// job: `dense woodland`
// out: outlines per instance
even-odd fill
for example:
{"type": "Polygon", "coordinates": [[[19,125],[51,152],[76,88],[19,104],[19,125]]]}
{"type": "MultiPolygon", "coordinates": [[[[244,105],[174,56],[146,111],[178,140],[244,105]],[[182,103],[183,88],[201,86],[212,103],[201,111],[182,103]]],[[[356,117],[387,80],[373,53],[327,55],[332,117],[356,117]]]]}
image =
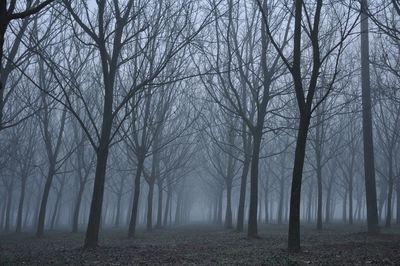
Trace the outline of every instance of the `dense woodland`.
{"type": "Polygon", "coordinates": [[[364,226],[370,234],[400,224],[400,6],[399,0],[344,1],[274,0],[145,0],[104,1],[52,0],[2,0],[0,6],[0,229],[6,236],[32,231],[39,239],[56,230],[85,233],[83,248],[94,248],[103,245],[98,233],[118,227],[128,239],[135,239],[139,228],[143,226],[148,232],[185,224],[215,224],[241,232],[249,238],[258,238],[261,224],[283,224],[287,230],[286,248],[297,253],[301,247],[301,224],[323,231],[329,224],[364,226]]]}

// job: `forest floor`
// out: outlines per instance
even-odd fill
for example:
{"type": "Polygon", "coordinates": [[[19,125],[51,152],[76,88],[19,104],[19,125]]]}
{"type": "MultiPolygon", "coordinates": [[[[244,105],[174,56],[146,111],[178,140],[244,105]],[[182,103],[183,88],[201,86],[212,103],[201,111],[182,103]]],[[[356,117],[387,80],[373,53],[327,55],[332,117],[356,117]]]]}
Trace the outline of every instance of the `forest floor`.
{"type": "Polygon", "coordinates": [[[135,239],[127,239],[127,229],[105,229],[100,237],[100,247],[95,250],[85,250],[81,248],[84,238],[84,233],[74,234],[66,232],[47,232],[45,237],[38,239],[31,233],[0,235],[0,265],[134,265],[141,264],[150,265],[167,264],[171,265],[194,264],[210,265],[227,264],[266,265],[400,265],[400,226],[388,230],[383,228],[381,234],[373,235],[366,234],[364,227],[358,226],[331,225],[325,227],[323,231],[319,232],[312,226],[302,226],[302,248],[301,252],[294,254],[286,252],[287,225],[259,225],[260,239],[247,239],[246,234],[208,225],[186,225],[162,230],[158,230],[148,233],[143,230],[139,230],[135,239]]]}

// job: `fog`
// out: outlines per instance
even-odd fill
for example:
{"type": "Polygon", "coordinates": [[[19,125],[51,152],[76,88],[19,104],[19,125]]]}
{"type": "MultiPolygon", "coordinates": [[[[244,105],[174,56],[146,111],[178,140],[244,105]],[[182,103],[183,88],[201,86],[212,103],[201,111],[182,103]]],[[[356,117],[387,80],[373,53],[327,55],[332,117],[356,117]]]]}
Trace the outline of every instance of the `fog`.
{"type": "MultiPolygon", "coordinates": [[[[17,237],[35,235],[35,239],[43,239],[61,232],[80,237],[74,245],[91,250],[108,243],[103,233],[138,243],[143,238],[171,233],[191,237],[187,229],[222,233],[234,232],[249,240],[269,237],[274,232],[285,239],[280,245],[292,253],[301,252],[303,229],[310,234],[335,230],[340,233],[357,232],[398,236],[400,220],[400,156],[399,39],[400,4],[396,1],[244,1],[239,0],[145,1],[3,1],[0,5],[0,234],[5,244],[17,237]]],[[[228,264],[276,264],[271,262],[227,260],[228,264]]],[[[205,260],[191,263],[213,264],[218,262],[205,260]]],[[[2,261],[12,264],[23,263],[13,259],[2,261]]],[[[167,263],[160,261],[140,261],[146,263],[167,263]]],[[[170,262],[179,265],[191,260],[170,262]]],[[[50,261],[30,261],[39,265],[50,261]]],[[[330,260],[334,264],[347,262],[330,260]]],[[[224,246],[223,240],[214,240],[224,246]]]]}

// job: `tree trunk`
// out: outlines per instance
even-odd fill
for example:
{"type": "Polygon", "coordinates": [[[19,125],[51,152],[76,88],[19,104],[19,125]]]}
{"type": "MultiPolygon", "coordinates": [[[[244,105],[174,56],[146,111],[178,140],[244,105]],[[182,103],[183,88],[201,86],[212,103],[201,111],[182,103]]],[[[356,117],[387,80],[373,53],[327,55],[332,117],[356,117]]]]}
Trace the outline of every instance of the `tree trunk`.
{"type": "Polygon", "coordinates": [[[350,225],[353,225],[353,177],[352,174],[349,180],[349,215],[348,220],[350,225]]]}
{"type": "Polygon", "coordinates": [[[305,156],[307,137],[310,120],[310,115],[305,115],[307,116],[301,115],[296,145],[294,165],[293,171],[290,202],[289,219],[288,246],[288,250],[296,252],[300,250],[300,209],[301,191],[302,179],[305,156]]]}
{"type": "Polygon", "coordinates": [[[307,223],[309,223],[310,224],[313,218],[312,216],[313,216],[312,212],[313,206],[313,185],[314,184],[310,183],[309,188],[308,199],[307,216],[307,223]]]}
{"type": "MultiPolygon", "coordinates": [[[[316,172],[317,172],[318,195],[317,210],[317,230],[322,230],[322,186],[322,171],[320,154],[321,153],[317,152],[317,156],[316,160],[317,166],[316,172]]],[[[315,144],[318,145],[320,144],[315,144]]]]}
{"type": "Polygon", "coordinates": [[[149,188],[147,202],[147,215],[146,224],[146,228],[148,232],[152,231],[152,226],[153,208],[153,204],[154,186],[154,182],[150,182],[149,184],[149,188]]]}
{"type": "Polygon", "coordinates": [[[223,190],[222,188],[219,194],[217,200],[218,198],[218,207],[217,220],[217,224],[222,225],[222,212],[223,194],[223,190]]]}
{"type": "Polygon", "coordinates": [[[343,198],[342,213],[342,222],[345,223],[347,222],[347,190],[346,190],[343,198]]]}
{"type": "Polygon", "coordinates": [[[84,184],[81,183],[80,186],[74,209],[73,216],[73,222],[72,231],[73,233],[77,233],[78,232],[79,216],[81,204],[83,196],[84,190],[84,184]]]}
{"type": "Polygon", "coordinates": [[[134,194],[130,222],[129,221],[128,237],[132,238],[133,237],[135,236],[136,227],[136,223],[138,210],[139,199],[140,193],[140,180],[143,169],[144,160],[143,156],[138,157],[138,165],[136,171],[134,183],[135,183],[134,194]]]}
{"type": "Polygon", "coordinates": [[[368,7],[367,0],[362,0],[361,3],[361,72],[362,94],[363,124],[363,134],[364,156],[365,185],[366,189],[367,216],[368,232],[373,233],[379,232],[377,205],[376,189],[373,142],[372,121],[371,106],[370,83],[369,58],[369,42],[368,11],[368,7]]]}
{"type": "Polygon", "coordinates": [[[117,196],[117,206],[115,218],[115,227],[119,227],[120,223],[120,219],[121,213],[120,215],[121,205],[122,191],[120,191],[120,192],[117,196]]]}
{"type": "Polygon", "coordinates": [[[161,179],[158,183],[158,202],[157,219],[156,228],[158,228],[158,229],[162,227],[162,214],[163,196],[163,183],[161,179]]]}
{"type": "Polygon", "coordinates": [[[397,176],[398,181],[397,179],[396,194],[397,194],[396,197],[397,200],[396,205],[397,206],[396,213],[396,224],[400,224],[400,178],[398,177],[397,176]]]}
{"type": "Polygon", "coordinates": [[[11,185],[6,189],[8,189],[7,194],[7,201],[5,217],[5,230],[6,232],[10,231],[10,227],[11,213],[12,201],[13,185],[14,181],[11,181],[11,185]]]}
{"type": "Polygon", "coordinates": [[[214,205],[213,212],[213,221],[216,225],[218,222],[218,195],[215,195],[215,198],[213,202],[214,202],[213,207],[214,205]]]}
{"type": "Polygon", "coordinates": [[[107,222],[107,218],[109,209],[109,205],[107,199],[107,197],[104,201],[103,199],[104,211],[102,211],[102,213],[100,223],[100,229],[105,228],[107,222]]]}
{"type": "MultiPolygon", "coordinates": [[[[94,185],[89,216],[84,247],[87,248],[96,248],[98,245],[98,235],[99,233],[102,214],[102,209],[104,193],[105,178],[107,165],[108,155],[109,150],[108,145],[109,138],[111,129],[111,123],[108,128],[102,130],[107,131],[101,135],[107,135],[101,142],[101,146],[97,153],[97,160],[96,165],[94,185]]],[[[105,124],[105,122],[102,123],[105,124]]]]}
{"type": "Polygon", "coordinates": [[[61,197],[62,193],[61,189],[60,187],[60,191],[57,195],[57,196],[55,204],[54,209],[52,216],[50,229],[53,230],[55,225],[57,214],[59,210],[60,206],[61,197]]]}
{"type": "MultiPolygon", "coordinates": [[[[266,176],[266,178],[265,183],[266,181],[264,192],[264,201],[265,217],[265,223],[268,224],[269,222],[269,210],[268,206],[269,202],[268,195],[268,191],[269,185],[268,181],[268,176],[266,176]]],[[[272,202],[271,203],[272,205],[272,202]]],[[[271,208],[272,210],[272,207],[271,208]]]]}
{"type": "MultiPolygon", "coordinates": [[[[40,192],[38,192],[37,195],[35,205],[35,209],[33,213],[33,227],[37,227],[39,218],[39,212],[41,203],[41,199],[40,192]]],[[[40,187],[42,186],[41,182],[38,189],[38,191],[40,191],[40,187]]]]}
{"type": "Polygon", "coordinates": [[[16,229],[16,233],[20,233],[21,232],[22,224],[22,218],[25,195],[26,185],[27,178],[28,176],[24,174],[21,179],[21,189],[19,202],[17,218],[16,229]]]}
{"type": "Polygon", "coordinates": [[[54,178],[55,172],[55,162],[50,162],[48,173],[44,189],[40,206],[36,236],[38,237],[42,237],[44,233],[45,220],[47,204],[53,178],[54,178]]]}
{"type": "Polygon", "coordinates": [[[231,198],[232,186],[233,185],[229,184],[227,186],[227,194],[226,192],[227,200],[226,212],[225,221],[225,226],[227,229],[231,229],[233,227],[232,224],[232,215],[231,198]]]}
{"type": "Polygon", "coordinates": [[[279,201],[277,219],[278,224],[282,224],[283,218],[283,211],[284,205],[283,207],[284,201],[284,187],[285,181],[284,183],[284,179],[281,175],[280,184],[280,188],[279,201]]]}
{"type": "Polygon", "coordinates": [[[179,225],[181,221],[181,212],[182,198],[181,200],[182,196],[180,191],[178,194],[177,201],[177,203],[175,215],[175,225],[179,225]]]}
{"type": "Polygon", "coordinates": [[[4,227],[5,219],[6,208],[7,202],[7,195],[5,192],[2,200],[2,207],[1,216],[0,225],[0,229],[1,231],[4,227]]]}
{"type": "Polygon", "coordinates": [[[393,189],[394,185],[393,168],[393,158],[391,153],[389,156],[389,172],[388,189],[387,206],[386,221],[385,226],[386,228],[390,228],[391,227],[392,213],[392,205],[393,189]]]}
{"type": "Polygon", "coordinates": [[[29,221],[30,215],[31,212],[29,210],[33,209],[32,206],[33,201],[32,200],[32,195],[33,194],[29,193],[27,203],[26,210],[24,215],[24,219],[23,219],[24,221],[21,227],[21,232],[22,230],[22,229],[27,227],[29,221]]]}
{"type": "MultiPolygon", "coordinates": [[[[3,52],[4,46],[5,36],[8,26],[10,22],[7,18],[8,14],[7,13],[6,1],[1,1],[0,8],[0,69],[2,70],[4,69],[3,64],[3,52]]],[[[3,105],[3,97],[5,88],[4,87],[2,75],[0,75],[0,94],[2,97],[0,98],[1,102],[1,105],[3,105]]],[[[0,110],[0,129],[3,122],[3,110],[0,110]]]]}
{"type": "Polygon", "coordinates": [[[171,195],[169,188],[167,194],[166,204],[164,212],[163,227],[167,227],[168,223],[168,216],[170,205],[171,197],[170,193],[171,195]]]}
{"type": "Polygon", "coordinates": [[[331,186],[329,186],[327,193],[326,199],[325,216],[325,221],[327,224],[330,223],[331,207],[331,186]]]}
{"type": "Polygon", "coordinates": [[[240,194],[239,199],[238,214],[236,230],[240,232],[243,232],[244,224],[244,216],[245,202],[246,196],[247,182],[247,178],[250,166],[251,158],[246,152],[245,155],[243,167],[241,177],[240,194]]]}
{"type": "Polygon", "coordinates": [[[62,200],[63,191],[65,182],[65,176],[63,176],[63,178],[61,181],[60,190],[57,196],[55,207],[51,223],[51,229],[54,229],[55,225],[56,225],[59,218],[61,206],[62,200]]]}
{"type": "Polygon", "coordinates": [[[249,210],[248,229],[247,233],[248,237],[258,237],[257,213],[258,211],[258,178],[259,158],[260,148],[262,137],[262,128],[257,130],[253,136],[254,138],[254,142],[251,162],[250,191],[250,203],[249,210]]]}

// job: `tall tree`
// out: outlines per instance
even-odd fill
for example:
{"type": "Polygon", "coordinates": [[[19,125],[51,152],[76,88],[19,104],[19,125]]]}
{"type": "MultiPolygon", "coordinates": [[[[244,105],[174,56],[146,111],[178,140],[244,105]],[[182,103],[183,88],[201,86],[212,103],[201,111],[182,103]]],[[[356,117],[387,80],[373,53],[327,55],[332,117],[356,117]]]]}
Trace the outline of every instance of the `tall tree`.
{"type": "Polygon", "coordinates": [[[364,158],[364,164],[365,184],[366,192],[367,214],[368,231],[372,233],[380,232],[379,231],[376,189],[374,153],[373,140],[372,118],[371,103],[370,80],[369,47],[369,36],[368,13],[368,5],[367,0],[362,0],[361,3],[361,75],[362,97],[363,121],[363,136],[364,158]]]}
{"type": "MultiPolygon", "coordinates": [[[[127,118],[127,114],[121,115],[124,108],[136,94],[153,82],[168,65],[170,61],[189,45],[207,24],[209,19],[207,15],[195,26],[192,15],[196,12],[194,1],[185,2],[184,7],[177,8],[179,4],[168,1],[163,2],[141,1],[137,2],[132,0],[121,2],[96,1],[95,7],[89,7],[86,2],[64,0],[63,2],[70,14],[69,18],[77,38],[83,41],[86,47],[96,47],[95,52],[99,57],[101,69],[100,78],[101,96],[100,100],[101,112],[101,122],[97,123],[87,105],[86,100],[78,95],[78,100],[84,102],[86,114],[91,118],[89,125],[85,124],[80,113],[71,104],[71,98],[67,102],[68,108],[77,119],[87,135],[96,153],[96,163],[94,183],[90,212],[85,241],[85,248],[95,248],[98,244],[103,199],[109,149],[124,119],[115,119],[119,116],[127,118]],[[135,62],[141,66],[132,77],[122,79],[121,70],[131,62],[135,62]],[[120,78],[125,81],[116,86],[120,78]]],[[[57,74],[62,77],[67,86],[63,88],[66,94],[67,89],[79,89],[69,82],[69,78],[62,75],[63,71],[56,69],[57,74]]],[[[172,80],[176,77],[172,75],[167,79],[172,80]]]]}
{"type": "Polygon", "coordinates": [[[256,0],[260,9],[263,13],[263,21],[266,26],[266,31],[271,42],[288,69],[292,77],[299,113],[299,122],[292,179],[289,220],[288,247],[290,251],[298,252],[300,249],[300,209],[301,189],[306,148],[307,138],[312,114],[330,93],[338,75],[338,70],[339,60],[345,45],[344,41],[349,36],[356,24],[353,19],[351,9],[335,2],[324,5],[323,1],[319,0],[311,4],[301,0],[294,1],[294,12],[288,9],[288,13],[294,15],[294,20],[292,54],[292,59],[288,58],[278,41],[271,31],[271,25],[260,0],[256,0]],[[321,69],[328,68],[332,69],[329,75],[331,79],[320,84],[319,80],[321,69]],[[339,16],[323,17],[324,9],[335,10],[334,14],[342,14],[339,16]],[[317,100],[314,99],[315,93],[317,89],[324,89],[323,96],[317,100]],[[323,22],[327,23],[326,27],[330,27],[329,33],[323,34],[324,30],[322,26],[323,22]],[[311,57],[310,62],[304,61],[307,49],[311,57]],[[312,70],[310,71],[303,71],[304,67],[312,70]],[[345,24],[342,20],[348,21],[345,24]],[[323,41],[324,46],[320,45],[323,41]]]}

